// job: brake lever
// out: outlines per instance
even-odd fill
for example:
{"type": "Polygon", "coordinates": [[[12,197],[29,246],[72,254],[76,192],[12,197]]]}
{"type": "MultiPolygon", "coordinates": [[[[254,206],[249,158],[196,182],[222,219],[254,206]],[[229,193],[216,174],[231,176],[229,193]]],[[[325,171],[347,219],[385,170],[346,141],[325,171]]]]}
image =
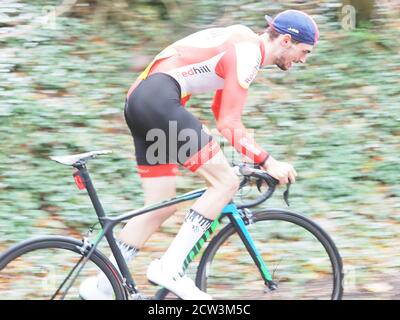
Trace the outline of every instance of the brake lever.
{"type": "MultiPolygon", "coordinates": [[[[284,200],[288,207],[290,206],[289,199],[290,183],[287,184],[287,188],[286,190],[283,194],[283,196],[284,200]]],[[[263,181],[262,179],[258,179],[256,183],[257,188],[259,192],[261,192],[261,188],[263,183],[263,181]]]]}
{"type": "Polygon", "coordinates": [[[289,201],[289,192],[291,183],[288,183],[287,186],[287,188],[283,195],[284,200],[288,207],[290,206],[289,201]]]}
{"type": "Polygon", "coordinates": [[[262,185],[264,181],[262,179],[258,179],[256,183],[257,188],[260,193],[262,192],[261,189],[262,185]]]}

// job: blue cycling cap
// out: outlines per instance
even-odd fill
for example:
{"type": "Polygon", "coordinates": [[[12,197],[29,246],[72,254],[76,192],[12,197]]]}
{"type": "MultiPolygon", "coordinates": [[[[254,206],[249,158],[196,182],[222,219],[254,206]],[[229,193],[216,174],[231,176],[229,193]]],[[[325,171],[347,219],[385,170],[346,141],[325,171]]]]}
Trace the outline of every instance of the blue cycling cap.
{"type": "Polygon", "coordinates": [[[316,45],[318,41],[319,35],[319,30],[317,25],[313,18],[307,14],[301,11],[295,10],[288,10],[278,14],[274,19],[267,15],[266,14],[265,18],[270,26],[276,31],[281,34],[290,34],[294,40],[311,45],[316,45]]]}

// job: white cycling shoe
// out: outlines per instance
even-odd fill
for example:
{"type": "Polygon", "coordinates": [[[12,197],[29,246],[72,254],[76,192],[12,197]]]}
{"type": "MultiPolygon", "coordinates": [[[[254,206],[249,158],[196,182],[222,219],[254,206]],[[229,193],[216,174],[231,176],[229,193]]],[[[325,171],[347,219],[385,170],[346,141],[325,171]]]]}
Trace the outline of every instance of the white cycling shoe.
{"type": "Polygon", "coordinates": [[[105,290],[105,288],[99,288],[99,281],[98,276],[93,276],[95,277],[90,277],[84,280],[81,284],[79,288],[79,296],[84,300],[112,300],[113,296],[112,291],[110,292],[109,290],[105,290]]]}
{"type": "Polygon", "coordinates": [[[173,274],[164,268],[163,267],[161,260],[157,259],[151,262],[147,270],[147,277],[149,281],[156,284],[164,287],[175,294],[179,297],[184,300],[212,300],[211,296],[197,288],[194,282],[190,278],[185,275],[181,276],[178,274],[173,274]]]}

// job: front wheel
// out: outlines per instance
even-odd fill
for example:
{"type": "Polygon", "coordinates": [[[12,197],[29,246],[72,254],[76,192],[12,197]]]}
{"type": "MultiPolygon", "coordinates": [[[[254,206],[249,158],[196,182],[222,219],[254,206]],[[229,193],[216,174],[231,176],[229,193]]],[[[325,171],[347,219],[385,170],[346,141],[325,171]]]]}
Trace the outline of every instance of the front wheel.
{"type": "Polygon", "coordinates": [[[246,222],[248,231],[268,268],[273,280],[279,287],[273,291],[267,289],[259,271],[232,224],[229,224],[214,237],[205,251],[200,262],[196,278],[196,283],[198,287],[212,295],[214,299],[288,299],[292,300],[305,299],[330,299],[337,300],[342,298],[343,290],[342,282],[343,278],[343,270],[341,258],[335,245],[327,233],[316,224],[308,219],[295,213],[279,210],[267,210],[253,213],[253,223],[246,222]]]}
{"type": "Polygon", "coordinates": [[[71,238],[63,237],[41,237],[23,242],[11,248],[0,255],[0,299],[24,300],[79,299],[79,284],[88,277],[96,276],[100,271],[104,273],[110,282],[114,292],[113,298],[120,300],[124,300],[126,296],[120,277],[115,268],[107,258],[97,250],[94,251],[89,260],[79,274],[75,282],[70,285],[69,280],[72,280],[76,271],[78,271],[84,257],[81,251],[83,242],[71,238]]]}

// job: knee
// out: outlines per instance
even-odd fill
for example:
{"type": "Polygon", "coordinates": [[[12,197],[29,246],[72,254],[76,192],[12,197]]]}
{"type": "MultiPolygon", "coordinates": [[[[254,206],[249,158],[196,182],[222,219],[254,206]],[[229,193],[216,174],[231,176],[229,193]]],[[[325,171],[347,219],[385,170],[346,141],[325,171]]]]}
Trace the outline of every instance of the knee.
{"type": "Polygon", "coordinates": [[[240,185],[240,180],[238,176],[237,176],[233,173],[231,173],[229,180],[230,189],[229,191],[231,192],[232,196],[237,193],[238,190],[240,185]]]}

